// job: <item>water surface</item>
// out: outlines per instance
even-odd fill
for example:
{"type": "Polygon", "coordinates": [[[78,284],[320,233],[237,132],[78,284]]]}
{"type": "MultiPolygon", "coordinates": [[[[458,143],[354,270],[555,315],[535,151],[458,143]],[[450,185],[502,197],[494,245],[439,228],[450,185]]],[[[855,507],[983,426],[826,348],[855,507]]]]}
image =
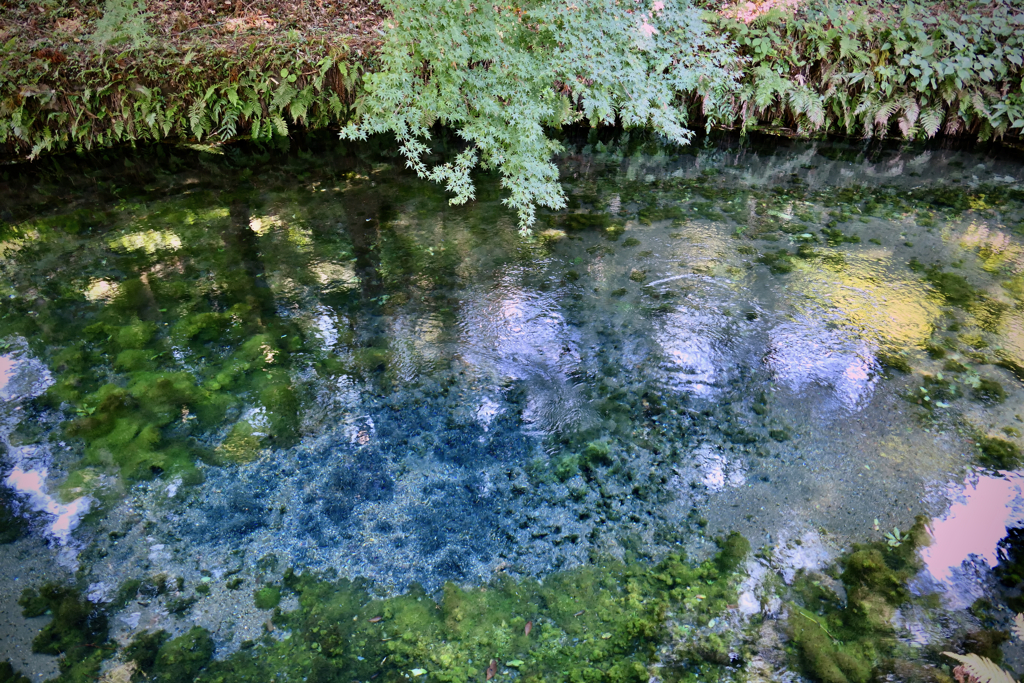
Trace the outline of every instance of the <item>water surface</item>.
{"type": "MultiPolygon", "coordinates": [[[[676,548],[707,557],[718,535],[740,530],[755,547],[807,548],[787,566],[818,566],[851,544],[910,527],[916,514],[941,518],[965,486],[999,488],[1002,497],[986,548],[955,549],[936,522],[935,580],[975,552],[992,565],[1014,495],[995,464],[980,475],[978,442],[990,437],[1021,446],[1024,346],[1024,166],[1016,159],[948,151],[879,150],[868,155],[840,145],[810,144],[675,151],[598,143],[574,150],[560,161],[570,208],[542,216],[531,237],[518,236],[492,179],[482,178],[475,204],[454,209],[435,188],[409,177],[398,160],[331,144],[297,144],[289,152],[146,153],[69,169],[6,172],[0,318],[5,504],[31,519],[30,544],[62,570],[84,572],[96,601],[108,600],[125,579],[160,572],[213,588],[189,610],[189,622],[210,628],[225,653],[251,637],[265,619],[246,593],[224,588],[228,576],[257,584],[290,568],[368,578],[381,592],[485,583],[498,574],[541,577],[606,557],[658,559],[676,548]]],[[[144,628],[184,629],[162,601],[128,606],[114,628],[123,639],[144,628]]]]}

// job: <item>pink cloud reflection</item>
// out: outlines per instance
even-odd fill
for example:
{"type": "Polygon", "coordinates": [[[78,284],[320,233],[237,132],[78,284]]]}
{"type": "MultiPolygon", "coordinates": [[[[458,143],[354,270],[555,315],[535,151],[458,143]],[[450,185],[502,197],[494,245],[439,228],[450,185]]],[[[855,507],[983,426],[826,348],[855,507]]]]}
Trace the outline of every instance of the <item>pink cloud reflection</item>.
{"type": "Polygon", "coordinates": [[[0,391],[5,388],[16,365],[17,361],[10,356],[4,355],[0,357],[0,391]]]}
{"type": "Polygon", "coordinates": [[[1022,477],[1016,474],[1006,474],[1004,478],[983,475],[975,485],[963,492],[964,501],[953,504],[944,519],[933,521],[930,530],[933,540],[932,545],[922,550],[922,557],[929,572],[937,579],[945,581],[951,579],[952,569],[957,568],[972,554],[985,560],[990,567],[994,567],[997,562],[996,548],[999,541],[1006,536],[1007,523],[1011,516],[1010,507],[1015,498],[1022,495],[1022,477]]]}

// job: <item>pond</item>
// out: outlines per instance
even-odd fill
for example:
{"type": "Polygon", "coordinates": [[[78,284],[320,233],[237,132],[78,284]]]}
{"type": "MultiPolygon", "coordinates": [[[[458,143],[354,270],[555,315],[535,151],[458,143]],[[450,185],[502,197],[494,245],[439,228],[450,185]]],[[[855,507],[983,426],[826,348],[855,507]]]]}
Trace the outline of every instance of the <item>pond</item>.
{"type": "Polygon", "coordinates": [[[1024,423],[1024,163],[1011,153],[763,141],[673,150],[626,137],[570,145],[559,161],[569,208],[541,214],[532,236],[520,236],[495,178],[480,177],[474,203],[452,208],[439,188],[415,179],[392,154],[315,138],[216,154],[178,147],[41,163],[3,172],[0,301],[1,573],[0,657],[30,676],[67,679],[260,680],[616,680],[870,680],[952,680],[944,650],[975,652],[1021,668],[1020,643],[1005,636],[1021,600],[1018,526],[1024,525],[1019,460],[1024,423]]]}

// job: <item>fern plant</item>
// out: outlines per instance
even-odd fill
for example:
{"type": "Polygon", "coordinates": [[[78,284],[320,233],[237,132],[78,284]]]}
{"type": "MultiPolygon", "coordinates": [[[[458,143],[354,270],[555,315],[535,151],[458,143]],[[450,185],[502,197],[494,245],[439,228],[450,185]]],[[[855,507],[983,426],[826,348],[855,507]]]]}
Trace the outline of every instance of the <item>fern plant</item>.
{"type": "Polygon", "coordinates": [[[94,31],[89,37],[92,42],[101,48],[126,44],[133,49],[139,49],[147,46],[152,42],[147,23],[151,13],[146,12],[144,3],[139,0],[105,0],[101,17],[97,22],[94,31]]]}
{"type": "MultiPolygon", "coordinates": [[[[954,677],[957,683],[1018,683],[1010,674],[990,659],[973,653],[962,655],[948,651],[943,654],[961,663],[954,670],[954,677]]],[[[1024,641],[1024,614],[1019,613],[1015,615],[1011,630],[1014,637],[1020,641],[1024,641]]]]}
{"type": "Polygon", "coordinates": [[[477,166],[498,171],[508,195],[504,202],[518,212],[520,230],[527,230],[534,221],[536,204],[561,209],[565,201],[551,157],[560,148],[544,129],[586,120],[592,125],[619,121],[625,126],[651,126],[671,141],[685,144],[691,137],[683,96],[700,89],[706,115],[722,110],[723,95],[734,82],[736,60],[726,41],[707,32],[699,11],[685,0],[526,0],[502,5],[466,0],[389,0],[392,15],[381,51],[382,70],[366,77],[366,92],[357,121],[342,131],[342,138],[362,139],[373,133],[393,132],[408,163],[420,176],[445,185],[455,205],[475,197],[470,172],[477,166]],[[468,146],[447,163],[428,165],[430,128],[438,122],[455,128],[468,146]]]}
{"type": "Polygon", "coordinates": [[[987,658],[973,653],[962,655],[950,652],[943,652],[943,654],[962,663],[954,669],[955,677],[958,683],[1018,683],[1009,674],[994,662],[987,658]]]}

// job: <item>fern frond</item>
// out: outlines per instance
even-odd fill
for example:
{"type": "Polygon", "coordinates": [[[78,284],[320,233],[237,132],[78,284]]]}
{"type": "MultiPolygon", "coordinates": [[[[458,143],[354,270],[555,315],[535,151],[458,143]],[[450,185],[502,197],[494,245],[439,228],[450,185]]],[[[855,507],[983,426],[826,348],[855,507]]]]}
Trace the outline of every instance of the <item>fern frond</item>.
{"type": "Polygon", "coordinates": [[[907,96],[900,104],[903,113],[899,121],[899,127],[904,137],[908,137],[916,124],[920,114],[920,107],[916,99],[907,96]]]}
{"type": "Polygon", "coordinates": [[[876,111],[874,117],[875,126],[883,132],[887,126],[889,120],[899,107],[899,101],[892,100],[882,104],[876,111]]]}
{"type": "Polygon", "coordinates": [[[920,123],[927,137],[933,137],[938,131],[942,123],[943,117],[941,112],[938,107],[928,107],[921,112],[919,118],[920,123]]]}
{"type": "Polygon", "coordinates": [[[1017,683],[1006,671],[989,659],[975,654],[960,655],[952,652],[943,652],[942,654],[959,661],[968,674],[982,683],[1017,683]]]}

